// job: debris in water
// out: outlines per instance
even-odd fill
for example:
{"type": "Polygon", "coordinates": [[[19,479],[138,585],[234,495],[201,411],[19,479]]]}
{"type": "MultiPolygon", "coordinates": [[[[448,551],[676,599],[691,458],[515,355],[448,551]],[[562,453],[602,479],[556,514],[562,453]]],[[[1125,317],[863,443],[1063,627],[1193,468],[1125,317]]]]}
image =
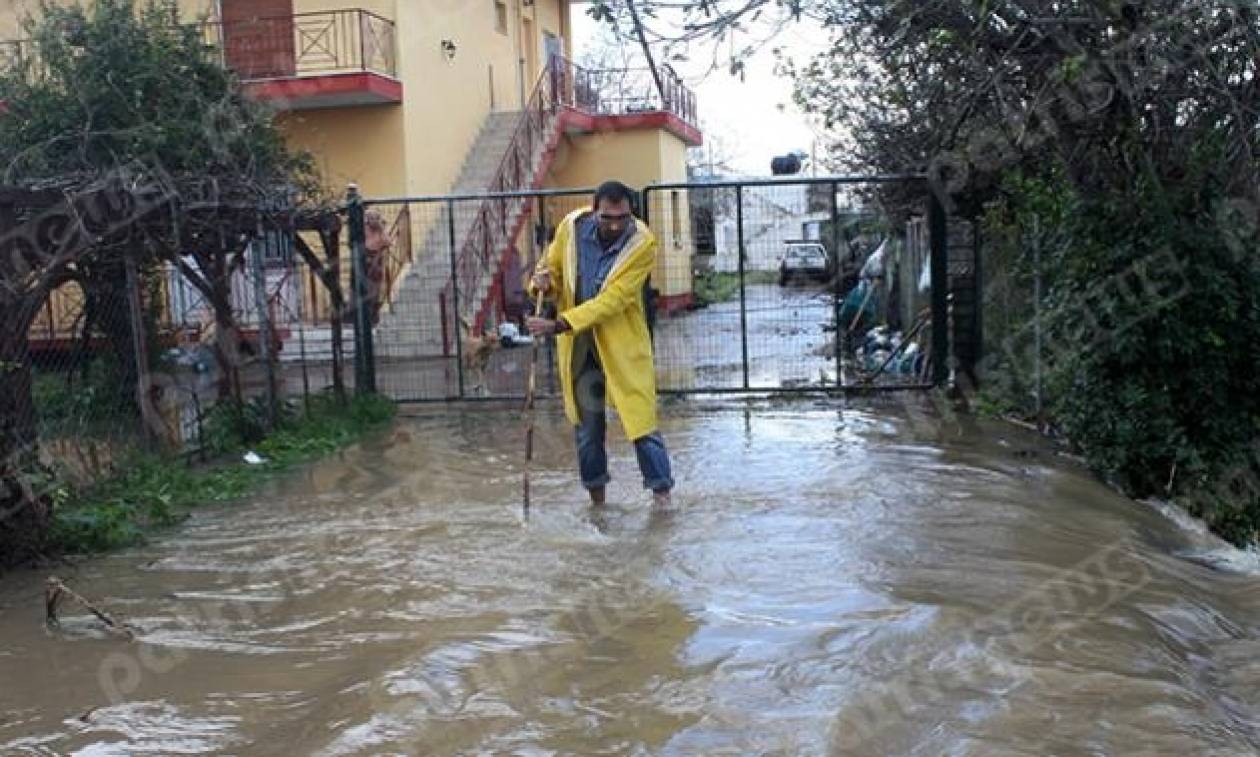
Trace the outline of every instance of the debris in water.
{"type": "Polygon", "coordinates": [[[54,628],[59,627],[60,623],[57,612],[63,599],[67,597],[83,606],[104,623],[109,630],[124,635],[130,640],[135,640],[135,633],[130,627],[117,621],[108,614],[69,588],[59,579],[54,576],[47,578],[45,595],[46,615],[46,621],[47,625],[54,628]]]}

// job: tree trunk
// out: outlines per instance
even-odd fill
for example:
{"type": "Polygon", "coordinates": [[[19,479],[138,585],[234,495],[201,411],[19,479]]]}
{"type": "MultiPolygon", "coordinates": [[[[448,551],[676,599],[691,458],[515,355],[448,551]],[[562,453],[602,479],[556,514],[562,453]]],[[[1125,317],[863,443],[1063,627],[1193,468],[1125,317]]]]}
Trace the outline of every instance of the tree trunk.
{"type": "Polygon", "coordinates": [[[646,32],[636,6],[634,0],[626,0],[626,4],[630,14],[636,35],[644,54],[648,67],[661,99],[663,107],[668,110],[672,105],[664,86],[655,62],[647,37],[646,32]]]}
{"type": "Polygon", "coordinates": [[[116,363],[118,383],[114,388],[113,408],[121,413],[137,409],[137,387],[141,368],[137,363],[134,346],[133,325],[131,321],[126,276],[123,268],[110,266],[109,270],[96,272],[81,283],[85,290],[92,290],[88,296],[94,307],[94,326],[104,334],[116,363]]]}
{"type": "Polygon", "coordinates": [[[215,316],[215,354],[220,369],[219,390],[219,399],[240,402],[243,398],[240,371],[242,359],[240,332],[231,311],[231,284],[224,256],[216,255],[212,262],[210,302],[215,316]]]}
{"type": "Polygon", "coordinates": [[[343,374],[344,357],[344,349],[342,329],[342,312],[345,301],[340,279],[339,232],[334,228],[322,228],[319,233],[326,263],[320,259],[301,236],[294,235],[295,248],[328,293],[330,301],[330,313],[329,317],[331,332],[334,393],[339,402],[344,403],[346,398],[343,374]]]}
{"type": "Polygon", "coordinates": [[[33,309],[17,305],[0,308],[0,319],[7,327],[0,331],[0,568],[14,566],[28,561],[43,551],[51,516],[51,501],[36,483],[41,477],[33,476],[38,467],[36,415],[32,395],[32,378],[28,340],[28,331],[33,309]]]}

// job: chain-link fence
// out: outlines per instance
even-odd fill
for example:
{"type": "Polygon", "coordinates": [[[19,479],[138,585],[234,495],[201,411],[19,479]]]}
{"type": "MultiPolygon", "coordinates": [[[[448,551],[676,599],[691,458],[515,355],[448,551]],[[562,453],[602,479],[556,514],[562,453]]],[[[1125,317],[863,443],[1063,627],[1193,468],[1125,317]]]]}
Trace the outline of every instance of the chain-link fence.
{"type": "MultiPolygon", "coordinates": [[[[948,355],[947,300],[935,277],[954,273],[943,264],[934,271],[928,185],[914,176],[868,180],[739,181],[651,186],[642,193],[636,211],[658,237],[657,263],[643,292],[652,329],[659,390],[665,393],[785,391],[920,387],[938,381],[950,363],[944,357],[937,368],[932,355],[948,355]],[[895,181],[918,190],[922,206],[917,218],[893,218],[870,199],[872,186],[895,181]]],[[[360,381],[371,380],[379,391],[400,401],[522,397],[532,351],[523,323],[530,309],[524,282],[569,212],[591,206],[591,190],[581,189],[371,200],[362,203],[363,268],[371,285],[371,354],[360,359],[360,381]]],[[[553,344],[547,343],[540,388],[557,392],[553,344]]],[[[967,283],[951,275],[949,286],[967,283]]]]}
{"type": "Polygon", "coordinates": [[[115,461],[138,449],[210,452],[227,425],[252,423],[263,431],[338,384],[338,351],[353,356],[353,334],[345,327],[338,347],[333,322],[340,319],[326,283],[297,250],[295,233],[266,232],[229,257],[225,279],[226,308],[217,308],[200,285],[208,276],[190,259],[179,264],[126,259],[96,266],[52,290],[29,328],[26,341],[31,380],[31,401],[41,454],[72,478],[85,483],[109,471],[115,461]]]}
{"type": "MultiPolygon", "coordinates": [[[[659,333],[657,348],[666,391],[776,391],[918,387],[933,382],[934,286],[944,296],[946,288],[932,277],[932,232],[927,220],[932,204],[926,184],[907,177],[865,179],[826,179],[722,181],[648,187],[646,191],[648,216],[665,252],[659,285],[666,310],[687,315],[659,333]],[[917,212],[907,219],[891,215],[878,203],[877,187],[892,183],[918,189],[917,212]]],[[[937,344],[936,355],[947,353],[937,344]]]]}
{"type": "Polygon", "coordinates": [[[1057,277],[1052,263],[1071,242],[1067,232],[1054,223],[1032,216],[1017,224],[1005,224],[993,219],[985,227],[985,267],[982,291],[982,309],[984,314],[985,382],[989,396],[1010,410],[1043,421],[1047,402],[1047,378],[1055,355],[1082,347],[1051,333],[1057,329],[1048,314],[1063,303],[1050,300],[1056,291],[1057,277]]]}

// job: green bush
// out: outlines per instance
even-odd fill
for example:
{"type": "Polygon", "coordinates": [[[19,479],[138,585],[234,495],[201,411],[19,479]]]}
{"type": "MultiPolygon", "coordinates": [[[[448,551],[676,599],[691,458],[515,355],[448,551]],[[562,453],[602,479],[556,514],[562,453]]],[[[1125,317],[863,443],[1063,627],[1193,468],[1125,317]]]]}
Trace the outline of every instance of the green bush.
{"type": "MultiPolygon", "coordinates": [[[[693,284],[693,295],[697,307],[704,307],[713,304],[731,301],[740,298],[739,272],[710,272],[695,276],[693,284]]],[[[747,286],[777,283],[779,275],[774,271],[750,271],[745,273],[745,281],[747,286]]]]}
{"type": "Polygon", "coordinates": [[[395,406],[380,396],[356,397],[344,406],[329,396],[312,397],[308,412],[300,412],[301,402],[289,406],[278,429],[251,442],[231,435],[241,428],[232,424],[243,423],[252,431],[254,407],[223,410],[214,417],[222,419],[216,438],[223,459],[211,466],[195,466],[181,460],[150,453],[138,453],[118,466],[118,474],[91,487],[63,494],[53,520],[50,539],[60,551],[75,553],[104,551],[140,542],[149,530],[179,522],[190,508],[203,503],[233,501],[248,496],[265,479],[290,467],[330,453],[353,442],[392,419],[395,406]],[[248,448],[265,458],[262,465],[245,465],[238,456],[248,448]]]}
{"type": "Polygon", "coordinates": [[[82,431],[90,428],[108,427],[120,418],[130,418],[135,416],[135,406],[119,397],[120,372],[113,361],[99,358],[92,361],[83,374],[50,373],[40,372],[33,376],[32,397],[41,427],[45,433],[55,434],[62,431],[82,431]]]}
{"type": "MultiPolygon", "coordinates": [[[[1059,428],[1097,471],[1136,497],[1174,495],[1212,529],[1238,545],[1254,543],[1260,533],[1260,486],[1217,487],[1218,480],[1255,481],[1250,445],[1260,434],[1260,377],[1253,349],[1260,337],[1260,277],[1250,245],[1240,243],[1215,209],[1223,198],[1208,184],[1188,184],[1199,190],[1137,186],[1126,196],[1079,199],[1054,182],[1015,177],[1007,183],[1007,203],[990,213],[988,254],[997,263],[1013,251],[1007,265],[1027,287],[1029,256],[1021,237],[1009,229],[1028,229],[1032,215],[1056,228],[1069,243],[1050,246],[1043,258],[1043,371],[1047,419],[1059,428]]],[[[986,313],[986,323],[996,323],[1005,331],[989,335],[991,348],[1003,344],[991,376],[986,406],[1030,411],[1031,353],[1028,342],[1031,303],[1010,310],[986,313]]]]}

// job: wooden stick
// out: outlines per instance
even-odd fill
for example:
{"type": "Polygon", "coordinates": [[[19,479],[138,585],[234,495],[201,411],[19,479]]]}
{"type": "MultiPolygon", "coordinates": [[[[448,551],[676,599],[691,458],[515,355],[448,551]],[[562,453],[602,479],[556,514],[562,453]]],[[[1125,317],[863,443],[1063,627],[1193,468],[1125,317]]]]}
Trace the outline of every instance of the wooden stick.
{"type": "MultiPolygon", "coordinates": [[[[525,408],[526,439],[525,446],[525,462],[523,474],[523,511],[528,514],[531,502],[530,495],[530,466],[533,455],[534,413],[536,384],[540,337],[535,337],[531,346],[532,353],[527,385],[525,408]]],[[[541,317],[544,299],[544,292],[540,289],[536,296],[534,317],[541,317]]]]}
{"type": "Polygon", "coordinates": [[[57,610],[63,597],[68,597],[83,606],[99,619],[111,630],[123,634],[133,641],[135,637],[134,631],[125,625],[116,621],[106,613],[69,588],[59,579],[55,577],[48,577],[46,584],[45,601],[46,605],[46,621],[48,625],[55,627],[59,625],[57,610]]]}

